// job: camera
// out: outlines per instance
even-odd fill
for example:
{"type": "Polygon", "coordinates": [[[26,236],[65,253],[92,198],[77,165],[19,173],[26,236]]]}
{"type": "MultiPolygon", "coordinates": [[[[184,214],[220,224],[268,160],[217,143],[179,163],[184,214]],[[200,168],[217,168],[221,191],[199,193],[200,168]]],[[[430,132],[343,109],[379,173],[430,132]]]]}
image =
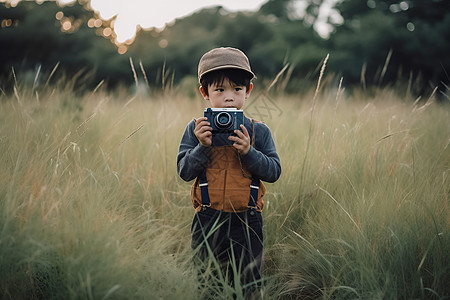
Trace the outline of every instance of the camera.
{"type": "Polygon", "coordinates": [[[212,132],[219,132],[223,133],[232,132],[237,129],[240,129],[240,125],[244,123],[244,115],[242,110],[238,110],[235,108],[206,108],[204,111],[204,116],[207,117],[209,123],[212,128],[212,132]]]}

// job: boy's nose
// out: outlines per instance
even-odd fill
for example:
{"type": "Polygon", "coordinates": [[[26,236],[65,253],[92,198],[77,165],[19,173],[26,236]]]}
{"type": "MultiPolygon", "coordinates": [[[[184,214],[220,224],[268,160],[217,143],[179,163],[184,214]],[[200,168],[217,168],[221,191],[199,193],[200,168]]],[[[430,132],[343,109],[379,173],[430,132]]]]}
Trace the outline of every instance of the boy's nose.
{"type": "Polygon", "coordinates": [[[226,93],[225,96],[225,101],[232,101],[234,100],[233,93],[226,93]]]}

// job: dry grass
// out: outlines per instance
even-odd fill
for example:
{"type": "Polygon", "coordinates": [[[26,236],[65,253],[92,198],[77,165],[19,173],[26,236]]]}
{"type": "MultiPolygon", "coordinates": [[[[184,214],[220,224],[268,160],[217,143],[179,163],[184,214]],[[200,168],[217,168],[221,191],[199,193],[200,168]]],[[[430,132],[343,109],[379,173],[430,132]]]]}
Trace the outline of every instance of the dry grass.
{"type": "MultiPolygon", "coordinates": [[[[195,268],[191,265],[190,224],[193,214],[189,196],[190,184],[182,181],[176,174],[176,158],[179,141],[187,123],[202,112],[205,104],[201,98],[188,99],[173,89],[152,97],[131,96],[123,91],[107,92],[101,86],[81,97],[63,88],[28,89],[17,85],[14,96],[0,95],[0,149],[2,154],[0,176],[0,290],[3,298],[89,298],[196,299],[217,288],[218,282],[198,280],[195,268]]],[[[400,99],[391,90],[378,90],[371,97],[356,92],[347,97],[340,84],[337,92],[329,83],[318,90],[296,96],[272,96],[271,100],[283,113],[263,120],[271,127],[283,165],[283,175],[277,183],[269,184],[264,213],[266,299],[438,299],[450,295],[448,284],[450,241],[449,231],[450,141],[449,107],[429,101],[413,104],[413,99],[400,99]]],[[[232,297],[233,288],[222,282],[222,298],[232,297]]]]}

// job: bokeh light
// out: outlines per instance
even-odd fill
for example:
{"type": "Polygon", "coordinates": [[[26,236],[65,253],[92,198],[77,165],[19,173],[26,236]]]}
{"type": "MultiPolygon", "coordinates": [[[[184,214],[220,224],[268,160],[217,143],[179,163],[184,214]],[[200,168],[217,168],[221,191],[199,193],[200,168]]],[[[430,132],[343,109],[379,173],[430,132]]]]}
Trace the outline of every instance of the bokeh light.
{"type": "Polygon", "coordinates": [[[98,28],[102,26],[102,20],[101,19],[97,19],[94,21],[94,25],[97,29],[98,28]]]}
{"type": "Polygon", "coordinates": [[[95,20],[97,19],[92,18],[88,20],[88,24],[87,22],[89,28],[91,28],[95,27],[95,20]]]}
{"type": "Polygon", "coordinates": [[[108,27],[103,29],[103,34],[105,37],[109,37],[112,33],[112,29],[108,27]]]}
{"type": "Polygon", "coordinates": [[[119,45],[118,48],[118,53],[120,54],[124,54],[126,53],[128,49],[127,46],[123,45],[119,45]]]}
{"type": "Polygon", "coordinates": [[[168,46],[168,40],[166,39],[161,39],[158,44],[159,44],[160,47],[164,49],[165,48],[168,46]]]}
{"type": "Polygon", "coordinates": [[[60,12],[57,12],[55,16],[57,20],[62,20],[63,16],[64,18],[64,13],[62,11],[58,11],[60,12]]]}
{"type": "Polygon", "coordinates": [[[12,25],[12,20],[10,19],[4,19],[3,21],[2,19],[1,26],[3,28],[11,27],[12,25]]]}
{"type": "Polygon", "coordinates": [[[20,0],[11,0],[10,2],[9,0],[9,5],[12,7],[16,7],[18,4],[20,0]]]}
{"type": "Polygon", "coordinates": [[[72,27],[72,21],[71,23],[70,19],[67,18],[63,20],[62,25],[62,29],[65,31],[69,31],[72,27]]]}

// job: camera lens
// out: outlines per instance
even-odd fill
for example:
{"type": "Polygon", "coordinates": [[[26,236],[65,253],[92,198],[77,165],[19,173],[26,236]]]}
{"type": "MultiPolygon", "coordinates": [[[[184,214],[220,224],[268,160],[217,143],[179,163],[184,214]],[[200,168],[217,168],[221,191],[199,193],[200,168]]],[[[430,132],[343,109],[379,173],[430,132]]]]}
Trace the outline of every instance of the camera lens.
{"type": "Polygon", "coordinates": [[[217,114],[214,120],[215,122],[216,127],[221,129],[225,129],[230,127],[232,122],[232,119],[229,113],[225,112],[221,112],[217,114]]]}

